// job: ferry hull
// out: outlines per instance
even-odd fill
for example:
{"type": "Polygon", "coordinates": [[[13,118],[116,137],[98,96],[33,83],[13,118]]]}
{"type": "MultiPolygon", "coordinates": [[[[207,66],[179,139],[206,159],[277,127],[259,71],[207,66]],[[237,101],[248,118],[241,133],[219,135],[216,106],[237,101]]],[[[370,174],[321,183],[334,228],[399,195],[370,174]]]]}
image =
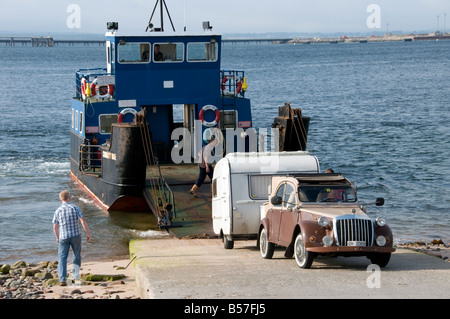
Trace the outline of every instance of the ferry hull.
{"type": "Polygon", "coordinates": [[[112,138],[110,148],[101,148],[101,172],[94,172],[85,171],[81,168],[80,161],[80,149],[86,140],[71,132],[71,155],[70,157],[72,178],[76,180],[82,187],[84,187],[103,209],[118,211],[149,211],[150,209],[143,195],[145,184],[145,176],[146,164],[141,145],[142,145],[139,128],[133,125],[124,124],[120,125],[113,125],[113,135],[118,138],[112,138]]]}

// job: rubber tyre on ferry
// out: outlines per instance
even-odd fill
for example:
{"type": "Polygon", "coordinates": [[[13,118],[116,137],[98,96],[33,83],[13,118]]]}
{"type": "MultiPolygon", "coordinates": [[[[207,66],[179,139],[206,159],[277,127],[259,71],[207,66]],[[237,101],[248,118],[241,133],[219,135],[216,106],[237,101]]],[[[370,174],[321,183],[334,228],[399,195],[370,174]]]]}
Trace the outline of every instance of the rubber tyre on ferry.
{"type": "Polygon", "coordinates": [[[295,240],[294,249],[294,254],[297,265],[301,268],[309,269],[311,266],[315,256],[314,253],[312,253],[306,250],[302,237],[301,233],[299,233],[296,238],[295,240]]]}
{"type": "Polygon", "coordinates": [[[271,259],[274,253],[274,244],[268,241],[268,240],[265,228],[262,228],[259,238],[259,244],[261,256],[266,259],[271,259]]]}
{"type": "Polygon", "coordinates": [[[391,253],[375,253],[368,256],[367,257],[371,262],[372,264],[376,264],[380,267],[385,267],[389,262],[391,255],[391,253]]]}

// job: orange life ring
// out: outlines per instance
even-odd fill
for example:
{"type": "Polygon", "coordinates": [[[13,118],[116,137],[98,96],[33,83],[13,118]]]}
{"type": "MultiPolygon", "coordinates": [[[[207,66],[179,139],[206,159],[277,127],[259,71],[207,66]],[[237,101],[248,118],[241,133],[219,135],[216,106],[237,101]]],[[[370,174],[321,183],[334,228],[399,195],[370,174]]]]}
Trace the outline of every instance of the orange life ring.
{"type": "Polygon", "coordinates": [[[91,84],[90,86],[93,98],[94,97],[103,99],[107,99],[113,96],[114,92],[114,85],[110,84],[108,86],[108,90],[105,92],[107,93],[101,94],[100,90],[97,94],[97,79],[95,79],[91,84]]]}
{"type": "Polygon", "coordinates": [[[218,123],[220,119],[220,113],[216,106],[212,105],[206,105],[204,106],[203,106],[199,113],[199,118],[201,121],[203,126],[210,127],[216,126],[218,123]],[[212,121],[205,121],[204,118],[204,113],[209,110],[215,112],[215,119],[212,121]]]}
{"type": "Polygon", "coordinates": [[[227,76],[225,76],[222,78],[222,82],[221,87],[222,91],[225,91],[225,87],[226,89],[225,85],[228,80],[227,76]]]}
{"type": "Polygon", "coordinates": [[[137,113],[138,112],[134,109],[130,108],[126,108],[124,109],[119,113],[118,118],[118,123],[123,123],[123,116],[126,114],[132,114],[136,115],[137,113]]]}
{"type": "Polygon", "coordinates": [[[83,77],[81,80],[81,92],[83,100],[85,100],[87,96],[86,91],[86,86],[87,82],[86,78],[83,77]]]}
{"type": "Polygon", "coordinates": [[[242,87],[242,82],[240,78],[239,79],[236,85],[236,92],[238,95],[241,91],[242,87]]]}

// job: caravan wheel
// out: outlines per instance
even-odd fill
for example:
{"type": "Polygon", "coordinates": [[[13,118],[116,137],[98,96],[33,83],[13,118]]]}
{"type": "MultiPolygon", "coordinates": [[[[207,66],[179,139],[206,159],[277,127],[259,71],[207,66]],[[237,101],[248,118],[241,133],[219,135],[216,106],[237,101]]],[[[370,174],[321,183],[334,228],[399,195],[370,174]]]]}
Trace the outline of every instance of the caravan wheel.
{"type": "Polygon", "coordinates": [[[228,238],[228,236],[224,235],[223,234],[222,240],[223,238],[224,248],[227,249],[233,249],[234,247],[234,241],[228,238]]]}

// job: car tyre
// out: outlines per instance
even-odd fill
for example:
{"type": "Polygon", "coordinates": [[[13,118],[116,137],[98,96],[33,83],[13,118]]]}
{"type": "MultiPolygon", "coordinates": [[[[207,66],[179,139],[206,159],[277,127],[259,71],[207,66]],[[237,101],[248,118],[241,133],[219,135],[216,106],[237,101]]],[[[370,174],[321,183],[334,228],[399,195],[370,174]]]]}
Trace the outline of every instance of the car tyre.
{"type": "Polygon", "coordinates": [[[314,257],[314,253],[312,253],[306,250],[302,237],[301,233],[299,233],[296,238],[295,240],[294,249],[294,254],[297,264],[300,268],[304,268],[307,269],[311,267],[314,257]]]}
{"type": "Polygon", "coordinates": [[[376,253],[371,255],[370,254],[369,258],[372,263],[372,264],[376,264],[380,267],[385,267],[389,262],[391,255],[391,253],[376,253]]]}
{"type": "Polygon", "coordinates": [[[263,228],[260,233],[259,242],[261,256],[266,259],[271,259],[273,255],[274,251],[274,244],[268,241],[268,239],[265,228],[263,228]]]}

